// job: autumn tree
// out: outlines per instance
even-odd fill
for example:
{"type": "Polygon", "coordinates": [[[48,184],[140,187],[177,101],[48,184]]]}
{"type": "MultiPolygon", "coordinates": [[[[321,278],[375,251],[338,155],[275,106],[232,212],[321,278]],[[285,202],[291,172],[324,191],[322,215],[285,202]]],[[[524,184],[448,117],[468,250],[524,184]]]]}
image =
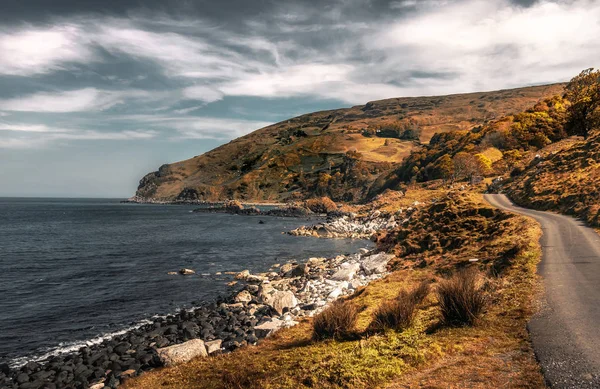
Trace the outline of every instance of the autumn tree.
{"type": "Polygon", "coordinates": [[[466,178],[471,179],[473,176],[482,174],[486,168],[482,160],[477,156],[464,152],[458,152],[452,160],[454,165],[454,171],[453,180],[460,180],[466,178]]]}
{"type": "Polygon", "coordinates": [[[567,114],[567,122],[566,129],[570,135],[581,135],[587,138],[590,130],[600,125],[600,70],[595,70],[590,68],[583,71],[571,80],[566,87],[565,97],[572,104],[568,107],[567,114]]]}
{"type": "Polygon", "coordinates": [[[448,181],[453,177],[455,168],[454,163],[451,157],[447,153],[437,161],[436,165],[437,171],[439,175],[444,181],[448,181]]]}

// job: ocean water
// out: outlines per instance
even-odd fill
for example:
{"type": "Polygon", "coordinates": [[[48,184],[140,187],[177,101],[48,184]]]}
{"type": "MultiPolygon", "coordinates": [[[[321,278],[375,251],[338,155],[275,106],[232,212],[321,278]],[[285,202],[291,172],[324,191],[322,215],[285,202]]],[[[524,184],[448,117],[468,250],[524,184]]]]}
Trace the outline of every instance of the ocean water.
{"type": "Polygon", "coordinates": [[[354,252],[361,247],[368,247],[370,242],[296,237],[281,234],[308,222],[302,219],[239,216],[224,214],[191,213],[194,206],[121,204],[118,200],[92,199],[34,199],[0,198],[0,361],[16,365],[29,359],[58,351],[75,350],[85,342],[100,341],[105,337],[131,327],[155,315],[167,314],[184,307],[191,307],[194,301],[208,301],[227,293],[231,276],[214,274],[218,272],[249,270],[256,272],[266,271],[272,264],[294,259],[303,260],[313,256],[326,256],[354,252]],[[184,267],[194,269],[198,274],[191,276],[167,275],[168,271],[176,271],[184,267]]]}

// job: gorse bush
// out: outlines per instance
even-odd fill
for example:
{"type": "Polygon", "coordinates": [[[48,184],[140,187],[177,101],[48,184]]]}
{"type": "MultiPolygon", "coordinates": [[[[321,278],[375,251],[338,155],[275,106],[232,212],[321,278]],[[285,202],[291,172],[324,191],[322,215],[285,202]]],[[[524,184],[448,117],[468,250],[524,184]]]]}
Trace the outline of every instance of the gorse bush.
{"type": "Polygon", "coordinates": [[[410,292],[402,291],[395,299],[384,301],[375,312],[373,320],[369,328],[374,331],[382,331],[387,329],[402,330],[409,328],[413,323],[415,316],[417,306],[426,298],[429,293],[429,284],[424,282],[410,292]]]}
{"type": "Polygon", "coordinates": [[[350,302],[345,302],[337,300],[322,312],[315,317],[313,324],[313,339],[318,340],[330,339],[341,340],[346,340],[353,339],[356,335],[355,329],[358,316],[358,310],[355,305],[350,302]]]}
{"type": "Polygon", "coordinates": [[[437,294],[439,305],[441,309],[443,323],[447,325],[475,325],[483,312],[487,304],[487,296],[481,285],[478,273],[474,270],[464,270],[457,273],[450,278],[440,282],[437,287],[437,294]]]}

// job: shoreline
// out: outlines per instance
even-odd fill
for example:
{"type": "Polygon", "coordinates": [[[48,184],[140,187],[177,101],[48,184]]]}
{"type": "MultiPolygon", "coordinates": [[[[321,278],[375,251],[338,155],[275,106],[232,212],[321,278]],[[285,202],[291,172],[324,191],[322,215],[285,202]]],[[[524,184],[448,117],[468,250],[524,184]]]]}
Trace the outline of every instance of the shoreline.
{"type": "MultiPolygon", "coordinates": [[[[232,200],[217,201],[195,200],[161,200],[152,198],[148,199],[134,196],[127,199],[119,201],[120,203],[141,204],[171,205],[195,205],[218,206],[222,206],[232,200]]],[[[288,205],[287,203],[273,202],[246,202],[240,201],[241,204],[245,206],[259,206],[280,207],[284,207],[288,205]]]]}
{"type": "Polygon", "coordinates": [[[165,364],[158,356],[157,349],[184,343],[192,339],[203,339],[214,353],[230,352],[240,347],[255,344],[278,329],[295,325],[300,318],[312,316],[322,310],[329,302],[348,294],[385,274],[385,265],[389,259],[386,254],[376,255],[366,249],[358,253],[327,258],[309,258],[299,263],[275,264],[268,273],[253,275],[246,271],[236,275],[235,290],[225,296],[218,297],[214,302],[203,302],[194,308],[155,318],[151,321],[137,325],[109,338],[94,344],[92,339],[75,352],[55,354],[37,362],[30,361],[16,368],[0,365],[0,383],[7,382],[7,387],[16,389],[77,387],[114,388],[127,379],[165,364]],[[376,264],[362,266],[364,261],[373,256],[376,264]]]}

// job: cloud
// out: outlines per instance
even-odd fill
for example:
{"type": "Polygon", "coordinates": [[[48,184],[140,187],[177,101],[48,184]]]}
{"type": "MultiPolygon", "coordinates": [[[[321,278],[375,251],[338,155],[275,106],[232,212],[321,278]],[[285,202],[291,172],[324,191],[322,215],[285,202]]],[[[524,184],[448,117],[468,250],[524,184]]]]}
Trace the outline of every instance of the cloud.
{"type": "MultiPolygon", "coordinates": [[[[304,101],[324,101],[340,104],[359,104],[371,100],[410,95],[454,93],[562,81],[588,67],[600,47],[594,38],[600,34],[600,1],[526,2],[514,0],[463,0],[456,2],[441,0],[372,2],[372,8],[354,0],[343,0],[317,11],[305,2],[282,3],[260,16],[247,16],[242,26],[195,16],[174,17],[159,13],[131,13],[126,17],[102,17],[78,16],[54,20],[46,27],[26,25],[0,35],[0,46],[8,54],[0,56],[0,73],[15,77],[31,76],[33,86],[44,86],[43,91],[22,96],[0,99],[0,115],[18,112],[69,114],[96,113],[106,122],[118,111],[136,112],[138,119],[151,111],[157,113],[158,119],[138,122],[158,131],[174,130],[181,137],[216,137],[222,139],[260,127],[267,122],[231,123],[233,130],[227,127],[228,119],[218,119],[208,103],[224,100],[219,106],[227,111],[227,96],[270,99],[300,98],[304,101]],[[61,82],[63,74],[45,85],[52,72],[74,68],[69,74],[80,80],[68,89],[61,82]],[[188,115],[195,110],[208,117],[196,118],[188,115]],[[199,101],[189,107],[185,100],[199,101]]],[[[254,118],[270,108],[266,107],[250,116],[254,118]]],[[[126,128],[134,128],[137,122],[131,121],[126,128]]]]}
{"type": "Polygon", "coordinates": [[[195,78],[225,78],[233,76],[241,71],[247,66],[242,55],[232,50],[209,41],[205,37],[197,36],[187,36],[172,32],[163,32],[159,33],[131,27],[126,21],[114,20],[99,26],[94,36],[95,42],[110,52],[116,54],[120,53],[145,60],[151,60],[162,66],[167,75],[195,78]]]}
{"type": "Polygon", "coordinates": [[[400,1],[393,1],[389,4],[391,9],[405,9],[431,7],[437,7],[446,5],[449,2],[446,0],[404,0],[400,1]]]}
{"type": "Polygon", "coordinates": [[[454,78],[442,83],[441,93],[453,85],[456,90],[468,90],[497,88],[543,82],[564,80],[586,67],[594,65],[589,62],[597,52],[600,45],[590,36],[599,36],[600,27],[597,21],[600,17],[600,6],[598,2],[576,1],[567,3],[541,2],[524,8],[505,0],[489,1],[468,1],[428,10],[411,18],[387,25],[375,34],[363,40],[365,46],[369,42],[373,50],[404,54],[388,56],[382,67],[386,71],[399,67],[417,69],[424,71],[443,71],[457,74],[454,78]]]}
{"type": "Polygon", "coordinates": [[[189,116],[149,115],[125,115],[112,118],[114,121],[137,123],[146,127],[165,134],[172,139],[209,139],[228,140],[245,135],[257,129],[265,127],[274,123],[270,122],[249,120],[211,117],[189,116]]]}
{"type": "Polygon", "coordinates": [[[33,133],[40,132],[42,133],[47,132],[61,132],[64,130],[50,128],[46,125],[42,124],[18,124],[0,123],[0,131],[26,132],[35,132],[33,133]]]}
{"type": "Polygon", "coordinates": [[[79,26],[65,24],[46,29],[25,29],[10,33],[0,31],[0,74],[22,76],[30,76],[65,69],[66,65],[74,62],[83,63],[92,62],[95,58],[85,34],[79,26]]]}
{"type": "Polygon", "coordinates": [[[223,98],[223,94],[220,90],[206,86],[198,85],[196,86],[188,87],[183,90],[183,94],[185,98],[202,101],[208,103],[218,101],[223,98]]]}
{"type": "Polygon", "coordinates": [[[163,93],[153,93],[148,91],[136,90],[106,91],[90,87],[83,89],[53,93],[45,92],[9,99],[0,100],[0,110],[11,111],[36,112],[54,112],[59,113],[74,112],[97,111],[105,110],[119,104],[123,104],[126,100],[131,99],[153,100],[161,97],[163,93]]]}
{"type": "Polygon", "coordinates": [[[245,135],[257,129],[271,125],[271,122],[240,120],[216,118],[190,118],[169,120],[169,127],[176,129],[178,133],[173,139],[206,139],[229,140],[245,135]]]}
{"type": "Polygon", "coordinates": [[[66,129],[48,127],[44,125],[20,124],[8,125],[4,124],[0,124],[0,148],[11,149],[29,149],[46,147],[51,144],[63,141],[95,141],[99,140],[110,141],[120,141],[147,140],[157,137],[159,133],[152,130],[138,130],[112,131],[106,132],[94,130],[66,129]],[[13,131],[19,133],[16,135],[10,133],[13,131]],[[5,130],[10,135],[5,135],[5,130]]]}

